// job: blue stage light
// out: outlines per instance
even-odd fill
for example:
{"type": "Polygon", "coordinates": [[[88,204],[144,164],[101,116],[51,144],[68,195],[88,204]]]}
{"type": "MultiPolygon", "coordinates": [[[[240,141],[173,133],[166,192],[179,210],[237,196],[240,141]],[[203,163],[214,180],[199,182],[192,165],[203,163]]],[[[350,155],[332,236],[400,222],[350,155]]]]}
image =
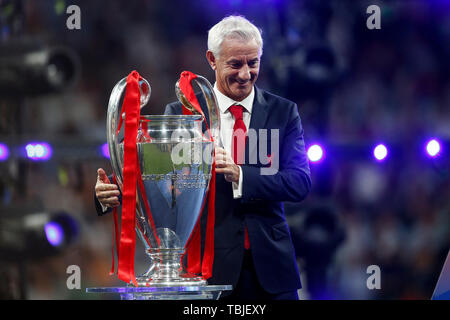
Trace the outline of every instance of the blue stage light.
{"type": "Polygon", "coordinates": [[[52,150],[51,146],[47,143],[43,142],[38,142],[40,143],[30,143],[25,146],[26,155],[29,159],[34,160],[43,160],[45,161],[50,159],[52,154],[52,150]]]}
{"type": "Polygon", "coordinates": [[[101,146],[101,152],[104,157],[108,159],[110,159],[109,148],[108,143],[106,143],[101,146]]]}
{"type": "Polygon", "coordinates": [[[310,161],[313,162],[320,162],[324,157],[324,148],[317,144],[314,144],[309,147],[307,151],[307,155],[310,161]]]}
{"type": "Polygon", "coordinates": [[[64,233],[63,229],[60,224],[56,223],[57,222],[50,221],[44,226],[46,236],[48,241],[52,246],[57,247],[62,244],[62,243],[64,239],[64,233]]]}
{"type": "Polygon", "coordinates": [[[433,140],[428,141],[426,145],[426,150],[428,155],[432,157],[436,157],[439,153],[441,149],[440,142],[435,139],[431,139],[433,140]]]}
{"type": "Polygon", "coordinates": [[[374,147],[373,154],[377,161],[381,161],[385,160],[388,154],[388,150],[386,146],[382,144],[378,144],[375,148],[374,147]]]}
{"type": "Polygon", "coordinates": [[[8,146],[2,143],[0,143],[0,161],[4,161],[8,159],[9,157],[9,150],[8,146]]]}

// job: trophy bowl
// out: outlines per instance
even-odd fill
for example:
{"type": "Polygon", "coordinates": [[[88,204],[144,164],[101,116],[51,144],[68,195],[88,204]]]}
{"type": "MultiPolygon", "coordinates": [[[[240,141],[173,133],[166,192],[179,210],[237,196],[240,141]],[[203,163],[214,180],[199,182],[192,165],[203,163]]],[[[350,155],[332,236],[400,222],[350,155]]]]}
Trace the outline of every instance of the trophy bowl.
{"type": "MultiPolygon", "coordinates": [[[[142,180],[136,184],[136,232],[143,243],[147,254],[150,258],[151,264],[146,273],[136,277],[137,286],[142,287],[158,287],[206,285],[207,281],[200,275],[188,273],[182,263],[186,248],[194,228],[199,220],[210,183],[214,151],[214,143],[212,138],[219,139],[220,122],[216,99],[211,85],[205,78],[197,76],[196,81],[206,99],[210,122],[208,135],[202,132],[203,115],[194,112],[190,115],[152,115],[140,116],[136,142],[137,146],[138,174],[142,180]]],[[[118,82],[112,91],[108,107],[107,120],[107,137],[112,167],[119,187],[123,193],[123,179],[124,145],[119,134],[122,114],[119,105],[122,94],[127,85],[126,77],[118,82]]],[[[139,84],[141,109],[149,100],[151,91],[150,84],[144,79],[140,79],[139,84]]],[[[177,96],[184,106],[188,105],[187,100],[176,83],[177,96]]]]}

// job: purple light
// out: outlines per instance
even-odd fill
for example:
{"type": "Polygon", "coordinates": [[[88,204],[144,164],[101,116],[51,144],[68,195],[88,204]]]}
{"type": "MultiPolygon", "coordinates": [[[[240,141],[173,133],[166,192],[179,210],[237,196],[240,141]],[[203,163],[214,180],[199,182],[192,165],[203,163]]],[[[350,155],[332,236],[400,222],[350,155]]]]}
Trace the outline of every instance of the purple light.
{"type": "Polygon", "coordinates": [[[48,242],[53,246],[58,246],[63,242],[64,236],[64,232],[62,228],[58,223],[54,222],[48,222],[45,226],[45,232],[48,242]]]}
{"type": "Polygon", "coordinates": [[[426,145],[426,150],[429,156],[434,157],[435,157],[439,154],[440,150],[441,149],[440,144],[436,139],[431,139],[426,145]]]}
{"type": "Polygon", "coordinates": [[[101,150],[102,154],[105,158],[110,159],[109,148],[108,143],[106,143],[101,146],[101,150]]]}
{"type": "Polygon", "coordinates": [[[388,154],[388,150],[385,145],[381,144],[380,144],[376,146],[373,151],[373,154],[377,161],[381,161],[385,160],[388,154]]]}
{"type": "Polygon", "coordinates": [[[52,154],[52,150],[51,146],[47,143],[43,142],[45,143],[30,143],[25,146],[26,155],[29,159],[37,161],[38,160],[49,160],[52,154]]]}
{"type": "Polygon", "coordinates": [[[6,144],[0,143],[0,161],[4,161],[8,159],[9,155],[9,149],[6,144]]]}
{"type": "Polygon", "coordinates": [[[320,145],[316,144],[315,144],[311,146],[310,146],[307,151],[307,155],[310,161],[313,162],[318,162],[322,160],[324,156],[324,152],[322,147],[320,145]]]}

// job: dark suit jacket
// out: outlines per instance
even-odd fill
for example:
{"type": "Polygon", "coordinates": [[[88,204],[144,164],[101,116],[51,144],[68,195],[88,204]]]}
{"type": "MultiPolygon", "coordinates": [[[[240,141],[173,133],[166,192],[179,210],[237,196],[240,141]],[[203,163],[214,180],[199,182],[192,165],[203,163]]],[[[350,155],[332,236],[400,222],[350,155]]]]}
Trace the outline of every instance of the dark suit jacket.
{"type": "MultiPolygon", "coordinates": [[[[265,166],[257,156],[257,164],[250,164],[249,159],[258,154],[258,146],[249,147],[249,143],[246,144],[246,164],[242,165],[243,181],[243,195],[241,199],[233,199],[231,183],[227,182],[221,174],[217,174],[216,181],[215,236],[215,252],[212,278],[208,282],[212,284],[231,284],[235,286],[239,278],[244,252],[244,229],[247,224],[252,255],[258,279],[263,288],[270,293],[278,293],[297,290],[301,285],[294,250],[288,226],[285,219],[282,201],[302,201],[311,189],[310,172],[305,150],[301,120],[295,103],[255,87],[255,100],[253,105],[250,128],[257,129],[279,129],[279,171],[273,175],[261,175],[260,169],[265,166]]],[[[182,114],[182,105],[178,102],[167,105],[165,114],[182,114]]],[[[202,214],[202,236],[205,232],[207,209],[202,214]]],[[[206,105],[202,95],[197,98],[207,117],[206,105]]],[[[267,141],[268,155],[274,153],[270,149],[271,142],[267,141]]],[[[270,140],[270,132],[267,135],[270,140]]]]}

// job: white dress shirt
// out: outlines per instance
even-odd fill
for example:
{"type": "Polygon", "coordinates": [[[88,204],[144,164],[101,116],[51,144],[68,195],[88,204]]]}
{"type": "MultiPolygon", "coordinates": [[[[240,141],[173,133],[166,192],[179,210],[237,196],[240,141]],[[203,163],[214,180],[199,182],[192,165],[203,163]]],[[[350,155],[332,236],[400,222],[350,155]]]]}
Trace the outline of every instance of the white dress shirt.
{"type": "MultiPolygon", "coordinates": [[[[217,83],[215,83],[214,90],[217,100],[220,113],[221,125],[221,141],[224,149],[231,155],[232,154],[231,149],[233,130],[235,120],[228,108],[233,105],[237,104],[243,106],[244,110],[243,115],[243,121],[248,131],[249,128],[251,116],[255,93],[254,87],[248,97],[241,101],[235,101],[220,92],[217,87],[217,83]]],[[[242,189],[243,175],[241,167],[239,165],[240,172],[239,179],[239,183],[232,182],[233,194],[234,198],[237,199],[242,197],[242,189]]]]}

